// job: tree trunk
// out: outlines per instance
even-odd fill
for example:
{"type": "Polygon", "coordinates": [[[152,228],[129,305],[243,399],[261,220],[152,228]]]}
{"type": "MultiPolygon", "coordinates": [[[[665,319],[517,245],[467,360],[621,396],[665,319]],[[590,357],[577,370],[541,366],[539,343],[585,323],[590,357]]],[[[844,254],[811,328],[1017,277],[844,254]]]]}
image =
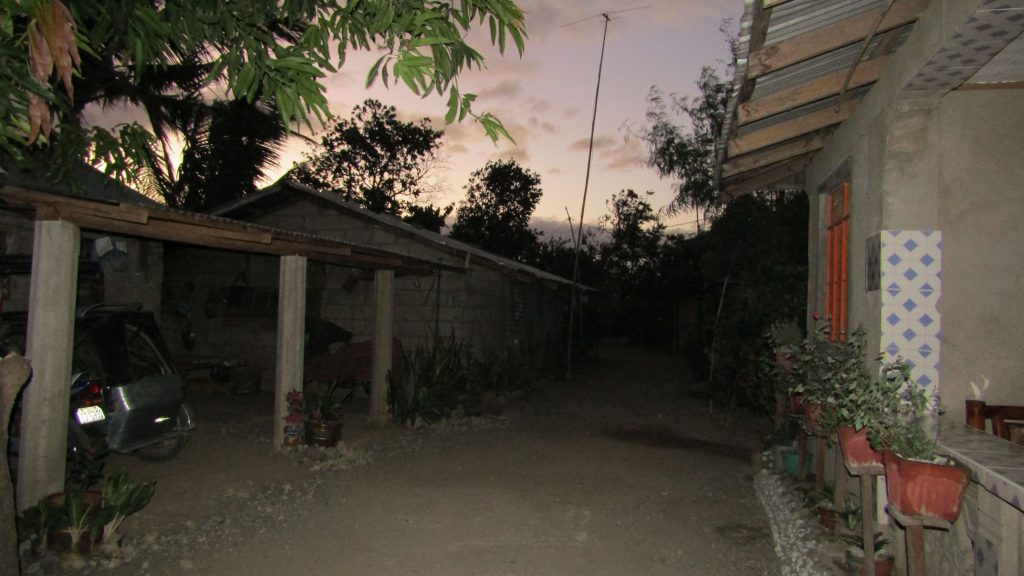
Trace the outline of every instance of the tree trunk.
{"type": "Polygon", "coordinates": [[[16,515],[13,486],[7,459],[8,429],[15,400],[22,387],[28,379],[31,371],[29,363],[20,355],[11,354],[0,359],[0,477],[0,574],[16,575],[20,573],[17,535],[15,519],[16,515]]]}

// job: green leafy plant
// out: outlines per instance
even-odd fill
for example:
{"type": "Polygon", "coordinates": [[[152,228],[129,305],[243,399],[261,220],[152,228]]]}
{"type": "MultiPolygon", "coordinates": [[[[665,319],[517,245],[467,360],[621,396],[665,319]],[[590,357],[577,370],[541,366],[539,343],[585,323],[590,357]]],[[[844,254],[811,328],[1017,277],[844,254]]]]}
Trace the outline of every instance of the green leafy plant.
{"type": "Polygon", "coordinates": [[[326,383],[319,383],[315,388],[308,390],[305,396],[305,418],[309,421],[322,421],[327,422],[340,420],[341,416],[342,404],[345,398],[339,398],[334,394],[340,382],[336,380],[326,383]]]}
{"type": "Polygon", "coordinates": [[[17,517],[16,522],[19,541],[28,541],[37,552],[42,552],[47,546],[48,536],[51,531],[55,530],[58,519],[52,506],[44,501],[40,501],[36,505],[25,510],[17,517]]]}
{"type": "Polygon", "coordinates": [[[911,366],[901,360],[883,364],[877,384],[878,403],[876,410],[865,416],[864,424],[868,429],[869,440],[875,450],[891,450],[906,458],[924,460],[930,460],[934,458],[936,447],[935,439],[929,437],[922,427],[922,420],[929,406],[929,400],[926,390],[913,379],[911,366]]]}
{"type": "Polygon", "coordinates": [[[403,356],[402,380],[390,378],[389,399],[392,414],[399,422],[413,424],[419,420],[428,423],[447,417],[455,410],[466,389],[466,372],[464,362],[464,347],[461,341],[452,337],[437,341],[433,346],[425,347],[421,346],[403,356]]]}
{"type": "MultiPolygon", "coordinates": [[[[848,545],[847,550],[853,557],[859,559],[862,564],[863,560],[863,550],[864,544],[863,535],[858,531],[854,531],[840,536],[841,540],[848,545]]],[[[875,559],[882,559],[892,557],[889,541],[881,531],[874,533],[875,559]]]]}
{"type": "Polygon", "coordinates": [[[862,510],[858,500],[852,496],[848,496],[844,501],[844,505],[842,510],[837,511],[837,516],[844,533],[855,533],[862,519],[862,510]]]}
{"type": "Polygon", "coordinates": [[[389,376],[389,404],[392,414],[399,422],[413,424],[419,421],[429,423],[460,414],[478,414],[484,411],[489,401],[528,390],[557,366],[557,360],[550,358],[541,350],[523,346],[511,347],[505,351],[473,357],[463,341],[450,337],[439,341],[431,346],[421,346],[403,356],[403,368],[401,381],[389,376]]]}
{"type": "Polygon", "coordinates": [[[824,482],[820,490],[816,490],[809,495],[814,507],[817,509],[821,509],[836,510],[834,499],[834,484],[830,482],[824,482]]]}
{"type": "Polygon", "coordinates": [[[54,535],[66,535],[69,553],[76,554],[88,549],[83,543],[83,537],[88,536],[90,544],[103,540],[106,546],[116,545],[116,535],[123,522],[127,517],[140,511],[148,505],[155,491],[155,482],[140,484],[131,480],[124,471],[103,480],[101,492],[82,490],[70,484],[64,492],[49,496],[41,500],[34,506],[26,509],[17,519],[19,541],[28,541],[35,550],[41,553],[53,539],[54,535]]]}
{"type": "Polygon", "coordinates": [[[63,493],[63,505],[55,509],[56,517],[54,524],[57,532],[64,533],[70,537],[70,553],[75,554],[79,553],[82,536],[88,535],[94,542],[102,530],[102,519],[100,513],[100,504],[86,499],[85,493],[75,490],[71,490],[63,493]]]}
{"type": "Polygon", "coordinates": [[[102,533],[105,543],[114,543],[116,534],[124,520],[129,516],[141,510],[147,506],[155,493],[155,482],[151,482],[139,484],[129,478],[126,472],[122,471],[117,474],[106,478],[103,485],[102,494],[102,504],[100,511],[103,527],[102,533]]]}

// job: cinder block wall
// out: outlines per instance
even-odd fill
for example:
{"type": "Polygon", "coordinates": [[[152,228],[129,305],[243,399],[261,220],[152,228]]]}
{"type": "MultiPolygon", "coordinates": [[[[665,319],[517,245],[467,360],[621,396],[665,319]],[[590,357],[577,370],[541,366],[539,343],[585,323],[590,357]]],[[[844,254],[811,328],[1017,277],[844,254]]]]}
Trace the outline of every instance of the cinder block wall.
{"type": "Polygon", "coordinates": [[[228,289],[233,285],[244,286],[277,295],[280,259],[271,256],[255,255],[169,244],[164,250],[165,260],[164,305],[161,326],[175,359],[186,360],[191,356],[212,356],[227,359],[245,359],[259,367],[262,375],[262,386],[266,389],[273,388],[276,348],[277,309],[275,300],[243,316],[233,312],[226,301],[228,289]],[[190,352],[183,347],[182,334],[190,327],[197,335],[195,348],[190,352]],[[186,287],[192,285],[191,294],[186,287]]]}
{"type": "MultiPolygon", "coordinates": [[[[97,273],[91,274],[80,269],[77,306],[83,306],[100,303],[115,304],[137,303],[154,312],[157,319],[161,317],[161,292],[163,281],[163,244],[159,242],[112,236],[113,240],[126,248],[128,267],[118,271],[108,262],[102,262],[97,273]]],[[[30,256],[33,250],[34,223],[32,219],[8,211],[0,211],[0,228],[3,236],[0,242],[0,254],[7,256],[30,256]]],[[[30,283],[30,275],[10,275],[4,279],[5,296],[2,305],[2,311],[27,311],[30,283]]],[[[93,241],[104,234],[84,232],[81,239],[81,252],[83,259],[89,260],[93,258],[93,241]]]]}
{"type": "MultiPolygon", "coordinates": [[[[395,335],[407,350],[430,343],[435,335],[462,339],[476,355],[501,351],[510,346],[529,344],[539,347],[559,336],[567,305],[567,287],[549,285],[473,257],[466,272],[446,271],[424,276],[398,275],[395,282],[395,335]]],[[[216,305],[210,313],[208,304],[243,273],[249,287],[276,291],[278,283],[278,258],[170,245],[166,252],[164,323],[166,336],[178,358],[190,354],[247,359],[260,365],[264,390],[273,388],[276,347],[276,308],[270,316],[255,318],[232,316],[216,305]],[[186,325],[183,311],[191,309],[191,326],[199,338],[191,354],[183,349],[180,336],[186,325]],[[186,284],[194,285],[191,300],[185,301],[186,284]]],[[[300,231],[391,251],[460,268],[466,263],[464,254],[408,236],[366,219],[347,215],[311,200],[293,203],[253,221],[258,224],[300,231]]],[[[373,271],[310,262],[307,283],[307,316],[331,321],[354,333],[353,341],[371,340],[374,332],[375,298],[373,271]]]]}
{"type": "MultiPolygon", "coordinates": [[[[542,342],[557,335],[561,327],[564,306],[556,289],[531,278],[517,278],[516,274],[475,258],[470,258],[468,272],[443,271],[439,276],[398,276],[395,285],[395,334],[408,349],[428,342],[436,334],[445,337],[452,335],[469,343],[477,354],[500,350],[529,338],[542,342]]],[[[440,244],[432,245],[367,219],[345,214],[312,200],[293,203],[255,220],[259,224],[297,230],[391,251],[460,268],[465,264],[465,254],[452,252],[440,244]]],[[[370,339],[373,333],[374,301],[372,272],[329,266],[326,272],[320,316],[355,332],[355,339],[370,339]]]]}

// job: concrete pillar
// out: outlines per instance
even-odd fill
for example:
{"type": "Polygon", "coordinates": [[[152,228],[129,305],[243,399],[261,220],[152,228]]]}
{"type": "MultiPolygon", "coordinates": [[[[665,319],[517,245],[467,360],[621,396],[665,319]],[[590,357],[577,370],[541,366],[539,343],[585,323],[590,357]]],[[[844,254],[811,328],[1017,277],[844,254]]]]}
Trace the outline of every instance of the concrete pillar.
{"type": "Polygon", "coordinates": [[[304,352],[307,264],[306,256],[281,256],[280,263],[278,320],[277,331],[277,354],[275,376],[275,398],[273,450],[281,450],[284,439],[284,419],[287,413],[287,405],[286,398],[289,391],[303,389],[303,360],[304,352]]]}
{"type": "Polygon", "coordinates": [[[394,318],[394,270],[376,270],[375,275],[376,308],[374,334],[370,415],[371,422],[382,424],[389,420],[387,401],[388,375],[392,365],[394,318]]]}
{"type": "Polygon", "coordinates": [[[76,224],[58,220],[36,221],[32,262],[26,353],[34,374],[23,395],[20,453],[18,472],[18,510],[26,509],[46,495],[63,490],[67,448],[69,397],[80,240],[80,230],[76,224]]]}

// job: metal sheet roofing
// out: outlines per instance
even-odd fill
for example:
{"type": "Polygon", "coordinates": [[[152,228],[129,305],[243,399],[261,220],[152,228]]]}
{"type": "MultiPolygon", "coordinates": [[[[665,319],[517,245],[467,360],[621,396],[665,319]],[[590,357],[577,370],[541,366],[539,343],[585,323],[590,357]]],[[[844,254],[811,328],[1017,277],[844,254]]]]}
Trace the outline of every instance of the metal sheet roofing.
{"type": "MultiPolygon", "coordinates": [[[[727,104],[725,127],[719,142],[716,172],[718,183],[726,198],[778,184],[788,188],[812,156],[826,144],[832,128],[852,115],[858,101],[870,93],[873,83],[883,75],[889,60],[907,41],[920,14],[929,7],[929,0],[746,0],[741,20],[732,93],[727,104]]],[[[964,0],[964,22],[944,22],[942,44],[925,66],[912,75],[904,89],[946,91],[960,87],[1024,87],[1024,4],[1018,0],[964,0]]]]}

